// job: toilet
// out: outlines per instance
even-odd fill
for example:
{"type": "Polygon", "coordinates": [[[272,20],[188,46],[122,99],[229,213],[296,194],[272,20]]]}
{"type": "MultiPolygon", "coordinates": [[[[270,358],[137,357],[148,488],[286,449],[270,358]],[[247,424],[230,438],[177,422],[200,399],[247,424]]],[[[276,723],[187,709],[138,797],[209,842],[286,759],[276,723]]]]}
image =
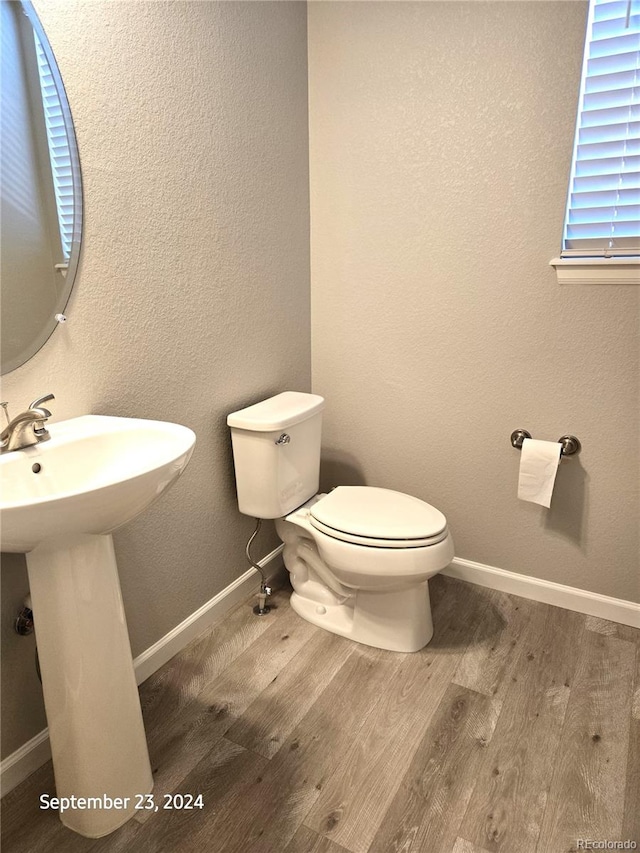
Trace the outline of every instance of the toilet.
{"type": "Polygon", "coordinates": [[[292,582],[291,608],[304,619],[327,630],[366,645],[399,652],[416,652],[430,641],[433,631],[427,579],[444,569],[454,558],[453,542],[445,517],[438,509],[417,498],[393,490],[369,486],[339,486],[325,494],[318,494],[323,400],[319,395],[287,391],[229,415],[239,508],[242,513],[259,519],[275,519],[276,531],[284,544],[283,559],[292,582]]]}

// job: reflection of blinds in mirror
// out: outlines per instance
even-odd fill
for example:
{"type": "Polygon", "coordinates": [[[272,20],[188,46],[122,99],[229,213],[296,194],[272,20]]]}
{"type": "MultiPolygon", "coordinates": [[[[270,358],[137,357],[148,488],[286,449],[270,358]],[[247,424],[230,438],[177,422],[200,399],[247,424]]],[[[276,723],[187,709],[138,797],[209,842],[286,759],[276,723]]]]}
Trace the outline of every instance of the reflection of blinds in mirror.
{"type": "Polygon", "coordinates": [[[591,0],[583,73],[562,256],[607,256],[640,254],[640,0],[591,0]]]}
{"type": "Polygon", "coordinates": [[[62,107],[48,60],[35,30],[34,36],[47,135],[62,248],[65,261],[69,260],[73,235],[74,207],[74,198],[71,159],[62,107]]]}

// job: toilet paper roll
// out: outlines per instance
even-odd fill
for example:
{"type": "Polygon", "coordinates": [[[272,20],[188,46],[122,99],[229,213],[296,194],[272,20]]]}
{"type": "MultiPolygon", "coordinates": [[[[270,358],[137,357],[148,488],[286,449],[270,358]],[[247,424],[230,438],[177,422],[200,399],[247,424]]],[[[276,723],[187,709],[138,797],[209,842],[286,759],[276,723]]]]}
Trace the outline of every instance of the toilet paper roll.
{"type": "Polygon", "coordinates": [[[518,486],[518,498],[524,500],[533,502],[549,508],[550,504],[561,453],[561,443],[525,438],[522,445],[518,486]]]}

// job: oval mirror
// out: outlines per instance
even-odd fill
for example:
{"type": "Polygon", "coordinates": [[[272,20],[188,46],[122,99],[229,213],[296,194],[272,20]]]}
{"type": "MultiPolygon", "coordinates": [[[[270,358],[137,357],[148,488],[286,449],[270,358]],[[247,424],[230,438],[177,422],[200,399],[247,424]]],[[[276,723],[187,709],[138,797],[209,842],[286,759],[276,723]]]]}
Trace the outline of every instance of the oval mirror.
{"type": "Polygon", "coordinates": [[[79,259],[82,216],[82,191],[77,146],[70,110],[58,68],[48,41],[31,3],[18,0],[0,1],[2,45],[1,76],[1,159],[0,174],[1,196],[0,234],[1,259],[1,318],[0,337],[1,373],[6,373],[22,365],[40,349],[55,329],[69,299],[79,259]]]}

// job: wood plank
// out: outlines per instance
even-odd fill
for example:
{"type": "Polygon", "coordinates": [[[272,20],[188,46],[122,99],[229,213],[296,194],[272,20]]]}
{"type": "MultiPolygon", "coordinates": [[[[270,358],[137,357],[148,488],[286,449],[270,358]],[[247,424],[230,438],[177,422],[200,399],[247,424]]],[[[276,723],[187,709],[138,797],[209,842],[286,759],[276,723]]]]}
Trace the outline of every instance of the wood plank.
{"type": "Polygon", "coordinates": [[[237,717],[250,705],[252,701],[268,687],[301,651],[313,637],[325,633],[321,629],[302,619],[288,607],[265,631],[216,678],[208,683],[198,695],[198,704],[213,702],[227,710],[228,716],[237,717]]]}
{"type": "Polygon", "coordinates": [[[640,644],[636,649],[634,688],[631,715],[629,745],[625,791],[625,800],[621,840],[635,840],[640,847],[640,644]]]}
{"type": "Polygon", "coordinates": [[[267,760],[225,739],[221,739],[216,746],[194,769],[177,789],[176,793],[202,795],[205,808],[188,810],[178,809],[167,810],[160,808],[135,836],[135,853],[182,853],[186,850],[203,851],[213,850],[228,853],[235,848],[226,846],[226,838],[211,832],[211,825],[225,822],[219,818],[228,809],[232,810],[235,804],[240,803],[242,807],[238,819],[241,824],[253,821],[253,804],[259,801],[261,783],[267,760]]]}
{"type": "Polygon", "coordinates": [[[522,637],[532,617],[541,608],[539,603],[492,590],[484,618],[478,625],[453,677],[454,683],[490,696],[502,697],[509,685],[511,673],[518,659],[522,637]]]}
{"type": "MultiPolygon", "coordinates": [[[[154,727],[148,735],[150,755],[154,777],[154,790],[157,796],[173,791],[224,734],[251,703],[279,674],[319,629],[302,620],[288,607],[279,618],[268,623],[267,629],[218,676],[201,689],[194,701],[183,707],[180,714],[166,720],[160,728],[154,727]]],[[[141,824],[151,818],[151,812],[142,810],[135,817],[141,824]]]]}
{"type": "Polygon", "coordinates": [[[214,819],[210,829],[221,850],[240,853],[270,853],[284,849],[291,840],[328,779],[373,709],[404,656],[357,645],[342,638],[337,638],[355,647],[343,665],[264,770],[260,788],[251,801],[251,822],[247,823],[248,800],[239,800],[214,819]]]}
{"type": "Polygon", "coordinates": [[[587,631],[582,645],[580,663],[572,689],[561,743],[555,757],[556,770],[551,787],[537,853],[555,853],[571,849],[578,838],[619,840],[622,832],[624,795],[636,646],[623,640],[587,631]]]}
{"type": "Polygon", "coordinates": [[[622,828],[620,835],[621,840],[635,840],[640,847],[640,720],[634,717],[631,721],[627,769],[625,788],[624,810],[622,828]]]}
{"type": "Polygon", "coordinates": [[[467,647],[471,639],[467,620],[470,607],[474,612],[485,611],[489,606],[494,593],[486,588],[466,583],[457,579],[442,577],[445,582],[444,589],[432,611],[434,630],[434,636],[426,648],[432,650],[445,649],[449,651],[463,652],[467,647]]]}
{"type": "Polygon", "coordinates": [[[383,818],[370,846],[366,848],[370,853],[385,853],[389,851],[438,851],[451,850],[455,843],[457,832],[475,783],[475,770],[492,736],[497,717],[494,699],[450,683],[431,723],[422,739],[394,797],[383,818]]]}
{"type": "Polygon", "coordinates": [[[638,645],[636,652],[636,664],[634,682],[634,690],[632,706],[632,715],[633,719],[640,720],[640,645],[638,645]]]}
{"type": "Polygon", "coordinates": [[[302,824],[282,853],[350,853],[330,839],[319,835],[307,827],[302,824]]]}
{"type": "Polygon", "coordinates": [[[640,646],[640,629],[607,620],[593,616],[586,616],[586,629],[593,632],[616,637],[631,642],[633,642],[640,646]]]}
{"type": "Polygon", "coordinates": [[[428,584],[431,608],[433,612],[438,606],[440,601],[449,588],[451,580],[457,580],[455,579],[450,579],[440,574],[438,574],[428,580],[428,584]]]}
{"type": "Polygon", "coordinates": [[[492,853],[534,853],[542,824],[547,793],[551,785],[555,759],[560,739],[573,676],[584,631],[584,616],[545,605],[540,605],[524,636],[516,670],[507,691],[494,737],[477,772],[477,782],[457,835],[492,853]]]}
{"type": "Polygon", "coordinates": [[[57,853],[87,853],[94,841],[80,836],[63,826],[57,811],[40,809],[39,795],[48,794],[51,798],[56,795],[52,764],[50,760],[5,796],[1,802],[2,809],[1,846],[3,853],[33,853],[33,851],[51,851],[57,853]]]}
{"type": "Polygon", "coordinates": [[[148,741],[152,746],[156,731],[163,731],[167,723],[180,717],[184,708],[197,698],[206,685],[215,679],[283,614],[289,611],[288,600],[284,591],[278,591],[274,596],[276,607],[267,617],[258,617],[253,614],[249,602],[241,604],[233,610],[219,623],[191,642],[184,650],[169,661],[141,685],[140,692],[141,703],[148,741]]]}
{"type": "Polygon", "coordinates": [[[309,710],[347,659],[357,648],[356,644],[318,628],[317,631],[282,674],[275,678],[227,731],[226,737],[261,755],[270,758],[278,752],[293,730],[309,710]]]}
{"type": "Polygon", "coordinates": [[[489,853],[485,850],[462,838],[458,837],[452,850],[451,853],[489,853]]]}
{"type": "Polygon", "coordinates": [[[354,853],[366,853],[379,825],[428,726],[430,714],[416,710],[393,694],[386,694],[369,716],[360,735],[348,751],[338,771],[330,778],[304,822],[306,826],[326,836],[354,853]]]}
{"type": "Polygon", "coordinates": [[[483,622],[486,614],[487,601],[484,595],[458,595],[454,589],[448,608],[439,607],[435,622],[434,642],[419,652],[405,656],[377,705],[321,794],[305,821],[305,825],[324,834],[355,853],[365,853],[373,839],[383,817],[397,790],[415,751],[422,738],[448,687],[465,649],[459,633],[459,623],[466,627],[467,643],[473,635],[475,627],[483,622]]]}
{"type": "MultiPolygon", "coordinates": [[[[138,842],[145,830],[135,819],[131,819],[119,829],[115,832],[98,840],[94,840],[89,853],[130,853],[138,850],[138,842]]],[[[60,852],[64,853],[64,847],[60,852]]]]}

